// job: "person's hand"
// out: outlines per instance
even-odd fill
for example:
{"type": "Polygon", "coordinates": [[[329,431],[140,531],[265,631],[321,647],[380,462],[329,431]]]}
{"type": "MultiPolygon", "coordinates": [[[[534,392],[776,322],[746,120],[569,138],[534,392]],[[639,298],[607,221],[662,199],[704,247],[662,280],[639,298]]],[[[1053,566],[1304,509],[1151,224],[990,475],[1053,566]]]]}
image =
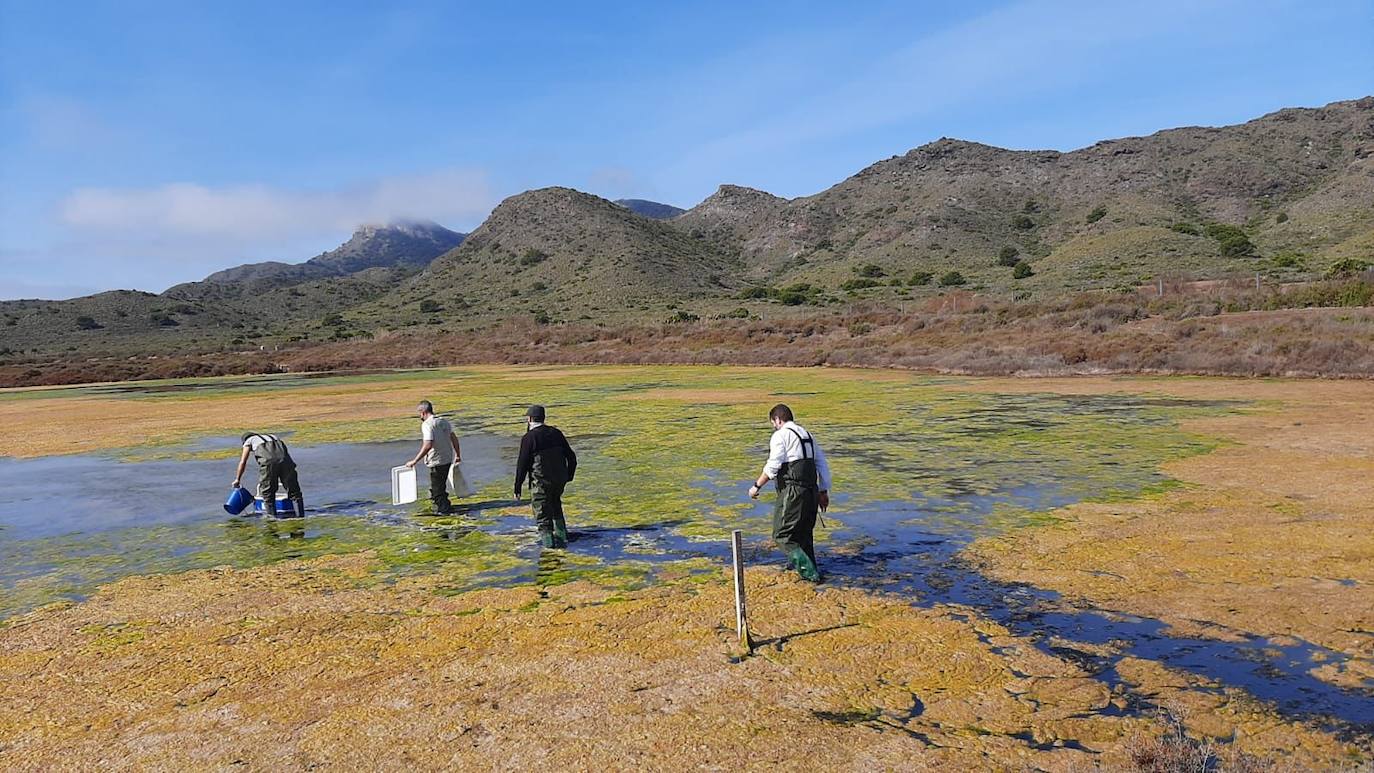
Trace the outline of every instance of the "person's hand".
{"type": "Polygon", "coordinates": [[[462,461],[461,458],[455,458],[454,462],[452,463],[455,465],[461,465],[462,461]]]}
{"type": "Polygon", "coordinates": [[[759,487],[756,485],[751,485],[748,491],[749,495],[751,499],[757,499],[759,495],[760,491],[759,487]]]}
{"type": "Polygon", "coordinates": [[[240,488],[240,478],[235,478],[231,485],[231,488],[236,489],[240,488]]]}
{"type": "Polygon", "coordinates": [[[830,503],[830,498],[827,491],[821,491],[818,495],[818,502],[819,508],[823,513],[827,510],[830,503]]]}
{"type": "Polygon", "coordinates": [[[405,468],[414,468],[417,462],[416,460],[412,459],[405,463],[405,468]]]}

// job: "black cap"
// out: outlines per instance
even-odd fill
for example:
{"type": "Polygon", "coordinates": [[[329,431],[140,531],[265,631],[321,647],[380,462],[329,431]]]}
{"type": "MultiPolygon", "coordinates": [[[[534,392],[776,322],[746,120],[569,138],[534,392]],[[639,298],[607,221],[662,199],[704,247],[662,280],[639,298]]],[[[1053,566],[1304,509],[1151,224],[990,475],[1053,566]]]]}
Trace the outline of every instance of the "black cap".
{"type": "Polygon", "coordinates": [[[533,420],[541,423],[545,421],[546,413],[544,406],[535,404],[529,407],[526,412],[526,416],[533,420]]]}

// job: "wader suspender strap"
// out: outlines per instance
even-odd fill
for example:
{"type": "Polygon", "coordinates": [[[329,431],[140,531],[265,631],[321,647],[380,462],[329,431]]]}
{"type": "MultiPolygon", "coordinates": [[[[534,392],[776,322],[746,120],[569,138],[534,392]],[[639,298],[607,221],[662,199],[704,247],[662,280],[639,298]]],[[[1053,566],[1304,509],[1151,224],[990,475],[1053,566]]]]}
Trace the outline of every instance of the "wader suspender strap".
{"type": "Polygon", "coordinates": [[[802,448],[803,459],[815,459],[815,451],[814,438],[810,436],[804,438],[793,428],[789,427],[788,430],[797,437],[802,448]],[[807,446],[809,443],[811,447],[811,451],[809,455],[807,453],[807,446]]]}

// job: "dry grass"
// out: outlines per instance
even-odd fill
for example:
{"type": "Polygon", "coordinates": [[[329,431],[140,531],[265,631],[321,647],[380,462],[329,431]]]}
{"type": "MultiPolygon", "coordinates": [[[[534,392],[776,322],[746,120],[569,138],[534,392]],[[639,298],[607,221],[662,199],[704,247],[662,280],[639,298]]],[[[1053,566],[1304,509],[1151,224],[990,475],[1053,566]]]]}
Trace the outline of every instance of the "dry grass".
{"type": "Polygon", "coordinates": [[[0,385],[9,386],[272,372],[424,367],[463,364],[709,364],[890,367],[975,375],[1025,375],[1147,373],[1261,376],[1323,376],[1367,378],[1374,375],[1374,307],[1374,281],[1363,279],[1257,290],[1226,282],[1158,298],[1139,293],[1089,293],[1047,302],[990,301],[961,291],[908,311],[879,306],[786,319],[758,320],[721,319],[679,324],[649,324],[609,327],[591,323],[540,325],[528,320],[508,321],[474,334],[390,333],[371,339],[317,344],[271,353],[247,352],[20,363],[0,366],[0,385]]]}

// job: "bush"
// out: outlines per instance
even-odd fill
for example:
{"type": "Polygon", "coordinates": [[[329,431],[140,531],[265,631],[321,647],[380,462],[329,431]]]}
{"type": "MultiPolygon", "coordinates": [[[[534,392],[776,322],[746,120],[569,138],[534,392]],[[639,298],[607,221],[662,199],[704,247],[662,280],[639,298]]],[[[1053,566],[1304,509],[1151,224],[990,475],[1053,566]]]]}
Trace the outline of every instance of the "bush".
{"type": "Polygon", "coordinates": [[[775,291],[773,288],[756,286],[757,287],[749,287],[737,294],[737,298],[742,299],[769,299],[775,291]]]}
{"type": "Polygon", "coordinates": [[[681,323],[694,322],[699,320],[699,316],[683,310],[678,310],[673,316],[668,319],[668,323],[681,323]]]}
{"type": "Polygon", "coordinates": [[[846,281],[840,285],[840,289],[844,291],[855,291],[880,286],[882,283],[874,279],[866,278],[857,278],[846,281]]]}
{"type": "Polygon", "coordinates": [[[862,266],[854,267],[854,271],[858,276],[866,278],[876,278],[885,276],[884,270],[876,264],[869,263],[862,266]]]}
{"type": "Polygon", "coordinates": [[[867,334],[873,330],[873,326],[870,324],[862,322],[855,322],[848,325],[848,331],[851,336],[858,337],[867,334]]]}
{"type": "Polygon", "coordinates": [[[91,330],[100,329],[104,327],[91,317],[85,315],[77,317],[76,322],[78,329],[83,330],[91,330]]]}
{"type": "Polygon", "coordinates": [[[151,321],[162,327],[167,327],[178,326],[179,322],[164,312],[155,312],[150,314],[150,321],[151,321]]]}
{"type": "Polygon", "coordinates": [[[1331,265],[1326,272],[1327,278],[1350,278],[1369,270],[1371,267],[1371,263],[1364,260],[1353,258],[1348,258],[1339,261],[1331,265]]]}
{"type": "Polygon", "coordinates": [[[543,292],[547,290],[547,284],[541,281],[536,281],[530,285],[530,290],[534,292],[543,292]]]}
{"type": "Polygon", "coordinates": [[[1017,214],[1011,220],[1011,225],[1018,230],[1028,230],[1034,228],[1035,224],[1033,220],[1028,216],[1024,214],[1017,214]]]}
{"type": "Polygon", "coordinates": [[[1013,271],[1013,278],[1018,279],[1028,278],[1034,273],[1029,263],[1022,261],[1017,263],[1013,271]]]}
{"type": "Polygon", "coordinates": [[[1281,224],[1288,221],[1289,217],[1286,212],[1279,212],[1275,219],[1275,222],[1281,224]]]}
{"type": "Polygon", "coordinates": [[[443,310],[443,306],[433,299],[425,299],[420,302],[419,307],[419,311],[422,313],[436,313],[443,310]]]}
{"type": "Polygon", "coordinates": [[[1217,241],[1222,255],[1228,257],[1237,257],[1250,256],[1255,253],[1255,248],[1241,228],[1232,225],[1217,223],[1213,223],[1206,226],[1207,235],[1217,241]]]}
{"type": "Polygon", "coordinates": [[[952,270],[942,275],[939,282],[941,286],[956,286],[966,284],[967,280],[960,272],[952,270]]]}
{"type": "Polygon", "coordinates": [[[519,260],[520,266],[531,266],[536,265],[544,261],[549,257],[547,253],[534,248],[527,248],[519,260]]]}
{"type": "Polygon", "coordinates": [[[1171,225],[1170,230],[1178,233],[1200,237],[1201,233],[1197,226],[1186,222],[1179,222],[1171,225]]]}
{"type": "Polygon", "coordinates": [[[1300,270],[1306,270],[1305,255],[1292,251],[1284,251],[1272,256],[1270,260],[1271,264],[1277,268],[1288,268],[1300,270]]]}
{"type": "Polygon", "coordinates": [[[738,307],[727,314],[726,313],[726,318],[737,319],[746,319],[751,315],[748,309],[744,307],[738,307]]]}
{"type": "Polygon", "coordinates": [[[1107,210],[1105,206],[1099,205],[1089,212],[1089,213],[1086,217],[1086,223],[1091,224],[1101,220],[1107,214],[1107,210]]]}
{"type": "Polygon", "coordinates": [[[534,322],[539,325],[546,325],[551,324],[553,320],[547,311],[540,309],[532,312],[534,322]]]}
{"type": "Polygon", "coordinates": [[[345,321],[339,313],[331,313],[322,320],[323,326],[339,327],[344,325],[345,321]]]}
{"type": "Polygon", "coordinates": [[[924,286],[929,284],[933,278],[933,273],[926,271],[915,271],[908,281],[908,286],[924,286]]]}
{"type": "Polygon", "coordinates": [[[1019,250],[1014,246],[1005,246],[998,252],[997,265],[1007,267],[1015,266],[1019,261],[1019,250]]]}

